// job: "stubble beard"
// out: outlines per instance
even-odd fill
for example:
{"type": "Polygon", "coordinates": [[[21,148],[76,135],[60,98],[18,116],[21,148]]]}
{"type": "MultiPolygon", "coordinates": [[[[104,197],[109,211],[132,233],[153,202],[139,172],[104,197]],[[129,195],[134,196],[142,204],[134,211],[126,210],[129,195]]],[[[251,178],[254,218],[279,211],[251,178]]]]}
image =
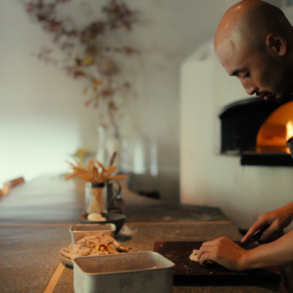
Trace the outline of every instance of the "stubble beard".
{"type": "Polygon", "coordinates": [[[268,58],[267,61],[270,65],[270,68],[274,68],[274,74],[271,75],[269,80],[266,81],[266,82],[269,88],[270,85],[275,85],[275,88],[271,89],[271,91],[263,91],[270,94],[275,98],[271,99],[276,102],[282,104],[287,102],[293,99],[292,93],[293,89],[293,76],[290,69],[287,65],[283,65],[283,66],[277,63],[276,60],[272,59],[273,58],[268,58]]]}

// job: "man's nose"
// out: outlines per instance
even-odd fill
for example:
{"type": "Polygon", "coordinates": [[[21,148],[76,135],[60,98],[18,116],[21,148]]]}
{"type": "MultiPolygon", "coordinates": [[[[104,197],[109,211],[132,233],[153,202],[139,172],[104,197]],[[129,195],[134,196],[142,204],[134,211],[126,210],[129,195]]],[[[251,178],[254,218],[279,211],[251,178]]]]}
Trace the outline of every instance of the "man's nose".
{"type": "Polygon", "coordinates": [[[246,91],[249,95],[253,95],[256,91],[257,93],[258,87],[253,84],[243,84],[243,86],[246,91]]]}

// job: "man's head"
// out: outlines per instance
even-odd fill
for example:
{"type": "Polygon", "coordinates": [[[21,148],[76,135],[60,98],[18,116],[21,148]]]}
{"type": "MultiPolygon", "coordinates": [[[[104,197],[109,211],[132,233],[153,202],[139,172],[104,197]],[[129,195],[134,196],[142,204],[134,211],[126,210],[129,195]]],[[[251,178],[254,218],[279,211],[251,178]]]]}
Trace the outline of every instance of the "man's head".
{"type": "Polygon", "coordinates": [[[244,0],[231,7],[224,15],[218,27],[215,37],[214,44],[216,54],[220,62],[229,74],[238,78],[249,95],[256,94],[258,96],[267,100],[275,99],[279,101],[285,101],[289,99],[293,91],[293,29],[289,22],[281,10],[274,6],[259,0],[244,0]]]}

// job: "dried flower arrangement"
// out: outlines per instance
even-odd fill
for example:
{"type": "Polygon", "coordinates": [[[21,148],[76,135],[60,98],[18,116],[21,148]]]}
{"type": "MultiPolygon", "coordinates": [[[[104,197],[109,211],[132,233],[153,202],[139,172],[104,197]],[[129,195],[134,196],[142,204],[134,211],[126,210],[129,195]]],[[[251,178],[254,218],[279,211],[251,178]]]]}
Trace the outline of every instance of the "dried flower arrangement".
{"type": "Polygon", "coordinates": [[[102,196],[102,190],[105,185],[105,182],[112,180],[127,179],[129,178],[125,175],[114,175],[118,167],[113,165],[115,157],[116,157],[116,153],[114,153],[111,159],[111,161],[108,167],[105,167],[102,163],[97,160],[89,160],[87,168],[84,168],[82,164],[76,158],[75,161],[77,165],[67,162],[72,168],[73,172],[65,177],[65,180],[68,180],[72,178],[77,177],[85,181],[86,182],[90,182],[97,185],[96,187],[92,187],[92,192],[93,196],[92,200],[90,204],[87,208],[87,214],[94,213],[104,213],[105,209],[104,200],[102,196]]]}
{"type": "MultiPolygon", "coordinates": [[[[46,32],[52,35],[54,41],[62,53],[64,53],[67,61],[63,67],[70,76],[84,82],[84,88],[83,92],[86,97],[85,106],[89,106],[98,107],[101,100],[105,102],[112,122],[114,113],[118,111],[117,101],[115,99],[115,93],[122,91],[129,91],[131,86],[129,81],[117,82],[117,76],[121,71],[121,67],[118,60],[123,56],[129,56],[138,53],[137,50],[127,46],[120,46],[107,44],[108,36],[115,33],[119,30],[123,29],[127,31],[131,31],[133,24],[137,22],[137,13],[130,9],[125,3],[118,0],[110,0],[102,9],[103,18],[91,21],[86,25],[80,28],[74,24],[74,19],[61,20],[58,14],[58,6],[72,1],[70,0],[53,0],[49,1],[41,0],[24,0],[26,10],[31,19],[39,23],[46,32]]],[[[53,57],[54,53],[52,49],[44,48],[37,54],[38,58],[55,65],[60,65],[60,58],[53,57]]]]}

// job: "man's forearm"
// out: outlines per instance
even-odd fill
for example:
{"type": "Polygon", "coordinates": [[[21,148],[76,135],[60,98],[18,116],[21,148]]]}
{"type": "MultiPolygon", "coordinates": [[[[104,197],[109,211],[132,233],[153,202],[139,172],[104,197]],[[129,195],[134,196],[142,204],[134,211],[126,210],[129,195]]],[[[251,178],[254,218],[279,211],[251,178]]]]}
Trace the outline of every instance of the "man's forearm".
{"type": "Polygon", "coordinates": [[[288,203],[288,204],[284,206],[288,211],[288,214],[291,214],[291,221],[293,218],[293,202],[292,202],[288,203]]]}
{"type": "Polygon", "coordinates": [[[267,267],[282,265],[293,263],[293,230],[292,230],[286,234],[278,239],[270,243],[261,245],[256,248],[251,250],[246,253],[243,259],[243,270],[247,269],[251,269],[267,267]]]}

